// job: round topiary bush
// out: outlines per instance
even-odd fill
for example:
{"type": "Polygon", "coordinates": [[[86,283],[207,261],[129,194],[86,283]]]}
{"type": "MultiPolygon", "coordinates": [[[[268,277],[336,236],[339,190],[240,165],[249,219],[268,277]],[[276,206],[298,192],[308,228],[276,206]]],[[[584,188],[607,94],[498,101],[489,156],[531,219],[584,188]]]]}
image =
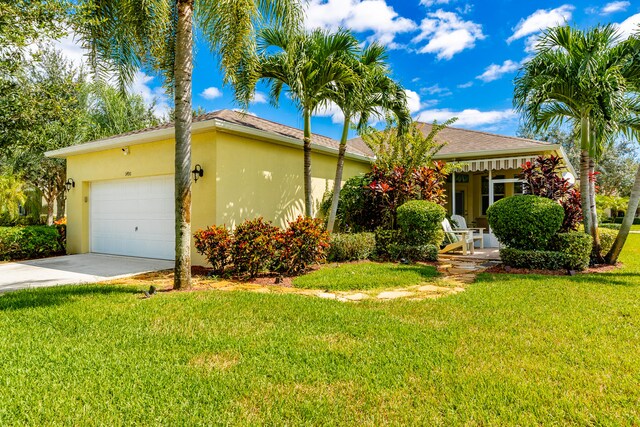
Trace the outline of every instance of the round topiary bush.
{"type": "Polygon", "coordinates": [[[413,246],[432,245],[439,246],[442,242],[444,235],[441,224],[445,217],[446,212],[443,207],[435,203],[422,200],[413,200],[405,203],[397,208],[397,223],[401,231],[405,243],[413,246]]]}
{"type": "Polygon", "coordinates": [[[562,225],[564,217],[564,210],[560,204],[550,199],[532,195],[519,195],[499,200],[489,207],[487,211],[487,218],[492,231],[501,243],[511,248],[527,250],[544,250],[548,248],[550,240],[558,232],[562,225]]]}

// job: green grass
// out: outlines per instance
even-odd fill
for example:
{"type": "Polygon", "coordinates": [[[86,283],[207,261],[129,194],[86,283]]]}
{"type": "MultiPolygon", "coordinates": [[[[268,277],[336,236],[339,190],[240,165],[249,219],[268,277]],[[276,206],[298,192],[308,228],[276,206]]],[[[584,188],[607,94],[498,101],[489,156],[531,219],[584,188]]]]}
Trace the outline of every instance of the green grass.
{"type": "Polygon", "coordinates": [[[295,295],[211,291],[167,293],[143,301],[135,288],[119,286],[81,286],[18,292],[0,297],[0,425],[377,425],[639,425],[640,417],[640,235],[631,235],[623,257],[625,269],[605,274],[554,277],[483,274],[466,292],[436,300],[348,303],[295,295]]]}
{"type": "Polygon", "coordinates": [[[392,263],[361,262],[348,264],[331,264],[308,274],[296,278],[293,282],[294,286],[302,288],[334,290],[335,291],[363,290],[398,287],[415,285],[433,279],[439,275],[435,267],[416,264],[412,265],[403,265],[392,263]]]}

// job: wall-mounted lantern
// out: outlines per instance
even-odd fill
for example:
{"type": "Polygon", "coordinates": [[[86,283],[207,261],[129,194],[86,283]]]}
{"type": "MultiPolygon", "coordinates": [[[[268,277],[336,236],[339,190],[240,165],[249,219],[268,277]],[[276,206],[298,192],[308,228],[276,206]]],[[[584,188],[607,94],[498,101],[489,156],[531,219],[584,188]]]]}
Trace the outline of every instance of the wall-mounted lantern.
{"type": "Polygon", "coordinates": [[[197,182],[200,177],[203,177],[204,173],[204,171],[200,164],[196,164],[193,171],[192,172],[194,178],[194,182],[197,182]]]}
{"type": "Polygon", "coordinates": [[[75,188],[75,182],[72,178],[68,178],[65,184],[66,190],[68,192],[73,188],[75,188]]]}

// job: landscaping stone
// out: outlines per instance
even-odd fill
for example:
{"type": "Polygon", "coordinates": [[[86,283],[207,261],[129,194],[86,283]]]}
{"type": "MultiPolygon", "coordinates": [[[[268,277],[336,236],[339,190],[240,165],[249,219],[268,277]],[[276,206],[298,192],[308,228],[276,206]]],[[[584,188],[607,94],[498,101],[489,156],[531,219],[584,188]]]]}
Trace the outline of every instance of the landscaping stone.
{"type": "Polygon", "coordinates": [[[345,295],[344,298],[345,300],[352,301],[360,301],[369,298],[369,296],[363,293],[357,293],[355,294],[345,295]]]}
{"type": "Polygon", "coordinates": [[[413,296],[414,294],[413,292],[405,291],[386,291],[381,293],[376,297],[379,299],[393,299],[402,298],[410,296],[413,296]]]}
{"type": "Polygon", "coordinates": [[[321,292],[316,294],[317,297],[325,299],[336,299],[337,297],[337,295],[333,293],[321,292]]]}

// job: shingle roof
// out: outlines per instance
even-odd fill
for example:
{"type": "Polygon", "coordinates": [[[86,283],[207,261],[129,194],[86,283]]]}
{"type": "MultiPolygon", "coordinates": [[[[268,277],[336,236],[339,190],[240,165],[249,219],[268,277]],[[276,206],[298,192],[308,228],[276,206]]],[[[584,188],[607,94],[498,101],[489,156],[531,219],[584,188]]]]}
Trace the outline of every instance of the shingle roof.
{"type": "MultiPolygon", "coordinates": [[[[461,155],[469,153],[478,153],[495,151],[524,150],[530,149],[533,152],[539,152],[547,150],[551,144],[544,142],[529,139],[493,134],[485,132],[451,127],[446,127],[439,132],[435,139],[438,142],[447,144],[438,152],[438,157],[449,157],[453,158],[457,155],[461,155]]],[[[432,129],[432,125],[427,123],[419,122],[420,129],[424,135],[428,135],[432,129]]],[[[348,142],[356,144],[362,143],[362,138],[354,138],[348,142]]]]}
{"type": "MultiPolygon", "coordinates": [[[[296,139],[302,141],[303,137],[303,131],[299,129],[281,124],[258,117],[254,115],[226,109],[200,115],[192,119],[194,123],[212,120],[219,120],[257,130],[268,132],[279,135],[296,139]]],[[[370,157],[373,155],[371,151],[362,140],[348,143],[347,152],[363,156],[370,157]]],[[[332,149],[338,150],[339,146],[339,141],[333,139],[322,135],[312,134],[312,143],[332,149]]],[[[156,126],[130,132],[113,136],[105,139],[111,139],[163,129],[168,129],[174,126],[173,121],[156,126]]]]}

